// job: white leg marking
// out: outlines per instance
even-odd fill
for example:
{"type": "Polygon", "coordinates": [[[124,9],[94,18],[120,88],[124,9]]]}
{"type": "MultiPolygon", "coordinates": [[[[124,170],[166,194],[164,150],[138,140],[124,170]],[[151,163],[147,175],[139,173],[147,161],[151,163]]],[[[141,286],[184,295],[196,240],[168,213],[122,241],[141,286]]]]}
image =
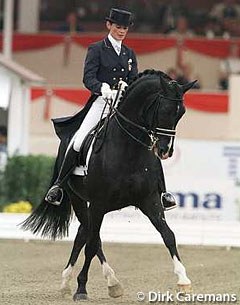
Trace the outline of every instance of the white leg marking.
{"type": "Polygon", "coordinates": [[[178,285],[190,285],[191,283],[190,279],[187,277],[186,270],[182,263],[180,262],[176,256],[173,256],[174,272],[178,277],[178,285]]]}
{"type": "Polygon", "coordinates": [[[104,277],[107,279],[107,284],[110,288],[110,286],[114,286],[118,284],[119,284],[119,282],[115,275],[115,273],[111,267],[110,267],[108,263],[104,262],[102,265],[102,269],[104,277]]]}
{"type": "Polygon", "coordinates": [[[62,275],[62,279],[61,288],[60,288],[61,290],[70,289],[70,280],[72,279],[74,267],[70,265],[65,269],[63,270],[62,275]]]}

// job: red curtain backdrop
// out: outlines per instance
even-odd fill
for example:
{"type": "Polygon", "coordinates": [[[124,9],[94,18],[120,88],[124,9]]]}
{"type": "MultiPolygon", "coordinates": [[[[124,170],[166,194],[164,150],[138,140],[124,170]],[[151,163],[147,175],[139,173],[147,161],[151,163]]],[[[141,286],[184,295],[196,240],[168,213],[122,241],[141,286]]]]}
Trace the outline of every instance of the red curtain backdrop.
{"type": "MultiPolygon", "coordinates": [[[[207,40],[202,38],[195,38],[193,39],[186,39],[184,42],[184,47],[193,51],[197,52],[201,54],[219,58],[224,58],[228,56],[229,54],[229,49],[230,45],[232,42],[228,40],[218,39],[211,40],[207,40]]],[[[240,41],[236,41],[236,44],[237,42],[240,47],[240,41]]]]}
{"type": "Polygon", "coordinates": [[[228,96],[227,94],[219,93],[203,93],[196,92],[192,93],[187,93],[185,96],[185,103],[186,107],[195,110],[207,112],[220,113],[224,113],[228,112],[228,96]]]}
{"type": "MultiPolygon", "coordinates": [[[[66,41],[66,35],[58,34],[38,34],[34,35],[24,34],[14,34],[13,41],[13,50],[16,51],[35,50],[52,47],[58,44],[64,44],[66,41]]],[[[176,38],[167,38],[166,36],[148,35],[136,35],[130,35],[126,40],[126,44],[130,47],[134,49],[137,54],[145,54],[174,47],[177,45],[176,38]]],[[[223,58],[227,56],[229,51],[229,47],[232,42],[231,40],[215,39],[210,40],[202,38],[194,38],[190,39],[186,39],[183,43],[185,48],[192,50],[201,54],[219,58],[223,58]]],[[[102,39],[105,34],[80,34],[71,36],[71,43],[75,43],[80,45],[85,48],[86,48],[92,43],[102,39]]],[[[0,47],[2,50],[2,35],[0,35],[0,47]]],[[[240,39],[234,40],[240,47],[240,39]]]]}
{"type": "MultiPolygon", "coordinates": [[[[25,51],[42,49],[51,47],[63,42],[64,37],[63,35],[39,34],[33,34],[35,35],[27,34],[14,34],[13,41],[13,51],[25,51]]],[[[0,36],[0,47],[2,50],[3,37],[2,33],[0,36]]]]}
{"type": "MultiPolygon", "coordinates": [[[[223,93],[206,93],[194,92],[192,93],[187,93],[185,96],[185,104],[187,108],[199,111],[209,112],[216,113],[228,113],[228,95],[223,93]]],[[[54,95],[68,102],[74,103],[82,107],[84,106],[90,96],[90,92],[85,89],[67,88],[55,88],[51,89],[37,88],[32,88],[31,93],[32,102],[35,102],[38,98],[42,97],[46,97],[46,106],[45,113],[49,113],[50,104],[49,100],[52,95],[54,95]]]]}

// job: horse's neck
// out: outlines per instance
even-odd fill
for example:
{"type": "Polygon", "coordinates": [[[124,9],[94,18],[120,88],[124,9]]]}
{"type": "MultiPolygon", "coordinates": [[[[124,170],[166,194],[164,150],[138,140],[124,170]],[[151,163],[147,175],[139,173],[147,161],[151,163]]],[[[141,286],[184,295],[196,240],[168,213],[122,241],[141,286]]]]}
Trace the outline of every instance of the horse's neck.
{"type": "Polygon", "coordinates": [[[135,152],[142,154],[148,153],[147,145],[150,145],[150,140],[148,135],[139,128],[128,122],[128,120],[140,126],[144,126],[144,124],[141,117],[143,112],[144,106],[148,97],[149,97],[156,87],[155,83],[151,80],[147,80],[145,84],[139,84],[139,90],[132,90],[123,100],[120,104],[118,108],[119,112],[127,119],[125,120],[120,116],[116,113],[110,120],[108,135],[111,145],[118,147],[115,153],[121,152],[121,154],[125,153],[127,154],[131,151],[135,152]]]}
{"type": "Polygon", "coordinates": [[[135,95],[135,96],[120,103],[118,110],[127,118],[132,121],[136,123],[140,123],[140,116],[141,110],[143,107],[145,99],[145,96],[135,95]]]}
{"type": "Polygon", "coordinates": [[[138,99],[136,98],[135,100],[127,103],[123,103],[118,109],[124,116],[130,120],[136,121],[135,122],[139,120],[139,111],[140,105],[138,105],[138,99]]]}
{"type": "Polygon", "coordinates": [[[156,92],[156,83],[153,79],[149,79],[144,80],[143,78],[141,83],[137,84],[137,89],[133,88],[127,95],[120,104],[119,107],[119,111],[131,120],[138,121],[140,120],[139,114],[143,108],[146,101],[152,93],[156,92]]]}
{"type": "Polygon", "coordinates": [[[128,158],[132,159],[134,154],[139,155],[144,155],[149,152],[146,146],[140,143],[145,143],[146,145],[150,144],[149,141],[149,136],[142,131],[137,128],[138,127],[133,126],[121,118],[117,118],[113,116],[109,123],[107,135],[109,145],[113,148],[117,155],[124,155],[126,163],[128,158]]]}

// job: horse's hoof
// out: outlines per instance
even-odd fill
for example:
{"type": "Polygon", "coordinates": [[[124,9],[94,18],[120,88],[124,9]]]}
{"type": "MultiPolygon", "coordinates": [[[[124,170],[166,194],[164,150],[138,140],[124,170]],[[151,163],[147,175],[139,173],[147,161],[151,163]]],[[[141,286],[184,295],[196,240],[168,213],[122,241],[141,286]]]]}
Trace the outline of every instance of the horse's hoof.
{"type": "Polygon", "coordinates": [[[110,297],[115,298],[122,296],[124,292],[122,285],[119,283],[113,286],[108,286],[108,293],[110,297]]]}
{"type": "Polygon", "coordinates": [[[72,294],[71,289],[70,287],[64,287],[60,289],[61,295],[63,296],[67,295],[71,295],[72,294]]]}
{"type": "Polygon", "coordinates": [[[87,301],[88,299],[88,298],[87,294],[81,293],[75,293],[73,297],[73,300],[76,301],[87,301]]]}
{"type": "Polygon", "coordinates": [[[182,295],[192,293],[192,288],[191,284],[184,285],[178,284],[178,292],[184,294],[182,295]]]}

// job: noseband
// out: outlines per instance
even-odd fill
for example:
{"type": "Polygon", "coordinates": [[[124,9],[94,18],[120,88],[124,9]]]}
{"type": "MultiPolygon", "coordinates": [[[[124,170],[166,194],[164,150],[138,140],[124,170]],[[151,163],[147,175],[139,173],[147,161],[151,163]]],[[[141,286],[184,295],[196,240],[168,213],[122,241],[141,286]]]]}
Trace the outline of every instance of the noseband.
{"type": "MultiPolygon", "coordinates": [[[[176,130],[174,129],[168,129],[156,127],[155,130],[148,129],[145,127],[138,124],[134,122],[129,119],[118,110],[118,109],[114,108],[115,114],[114,118],[117,122],[120,129],[124,131],[127,135],[140,144],[145,147],[149,150],[153,150],[156,144],[159,140],[159,136],[164,135],[162,136],[167,136],[173,138],[174,138],[176,134],[176,130]],[[128,123],[132,126],[135,127],[140,130],[148,136],[150,140],[150,145],[147,144],[142,141],[136,137],[129,131],[123,126],[119,120],[119,118],[123,119],[124,121],[128,123]]],[[[170,101],[176,102],[180,104],[184,100],[180,99],[169,98],[162,95],[158,95],[160,96],[162,100],[163,98],[170,101]]],[[[178,112],[180,107],[178,104],[178,112]]]]}

